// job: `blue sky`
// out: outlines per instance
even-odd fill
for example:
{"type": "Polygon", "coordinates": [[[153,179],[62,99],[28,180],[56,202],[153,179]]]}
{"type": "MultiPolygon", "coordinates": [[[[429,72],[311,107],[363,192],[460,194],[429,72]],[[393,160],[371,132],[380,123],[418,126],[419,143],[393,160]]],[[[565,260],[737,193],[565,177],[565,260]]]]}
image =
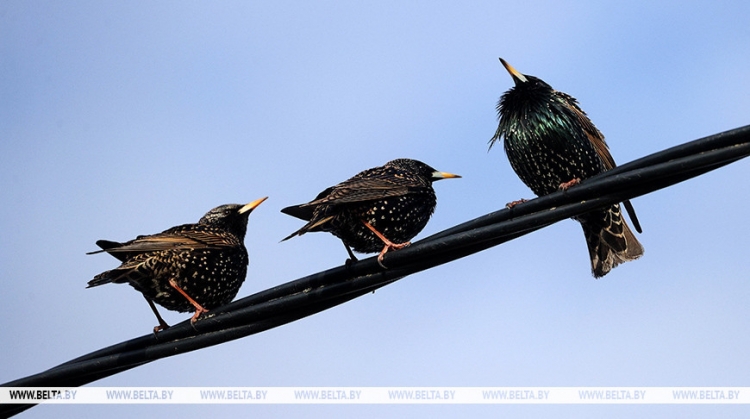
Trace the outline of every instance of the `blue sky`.
{"type": "MultiPolygon", "coordinates": [[[[302,223],[279,212],[362,170],[399,157],[415,158],[464,178],[436,183],[439,205],[421,237],[502,207],[506,202],[533,195],[513,173],[500,147],[487,152],[487,142],[496,130],[496,99],[513,84],[497,57],[575,97],[607,139],[615,160],[623,163],[670,146],[750,123],[750,5],[746,2],[353,2],[4,2],[0,3],[0,273],[4,286],[0,299],[0,383],[36,373],[85,353],[150,332],[156,322],[142,298],[127,285],[85,289],[87,280],[118,263],[107,255],[86,256],[98,239],[125,240],[198,220],[210,207],[271,197],[251,215],[246,243],[252,260],[240,297],[343,263],[347,253],[335,237],[318,233],[278,243],[302,223]]],[[[95,383],[100,386],[748,386],[750,289],[746,267],[750,164],[741,162],[633,201],[642,224],[645,256],[596,281],[591,277],[583,233],[577,223],[568,220],[487,251],[411,277],[324,313],[245,339],[153,363],[95,383]]],[[[48,417],[59,412],[80,417],[224,416],[242,414],[275,417],[409,415],[419,417],[497,416],[654,417],[747,416],[746,406],[610,406],[40,406],[23,417],[48,417]]],[[[169,324],[189,316],[161,310],[169,324]]]]}

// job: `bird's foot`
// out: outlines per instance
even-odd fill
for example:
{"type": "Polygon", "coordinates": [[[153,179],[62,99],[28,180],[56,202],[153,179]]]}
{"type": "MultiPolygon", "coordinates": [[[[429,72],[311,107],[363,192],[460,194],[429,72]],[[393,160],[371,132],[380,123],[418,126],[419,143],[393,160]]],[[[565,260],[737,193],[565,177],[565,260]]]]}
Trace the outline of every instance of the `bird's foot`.
{"type": "Polygon", "coordinates": [[[379,265],[385,269],[389,268],[383,264],[383,258],[386,252],[391,249],[396,250],[409,246],[412,242],[398,243],[393,243],[383,237],[385,244],[383,249],[378,256],[377,260],[379,265]]]}
{"type": "Polygon", "coordinates": [[[559,185],[559,189],[564,191],[568,189],[573,186],[580,184],[581,180],[580,178],[575,178],[567,182],[562,183],[559,185]]]}
{"type": "Polygon", "coordinates": [[[153,330],[154,334],[157,334],[159,331],[168,329],[170,327],[163,319],[160,315],[154,304],[152,300],[144,295],[144,297],[157,318],[159,325],[155,326],[153,330]]]}
{"type": "Polygon", "coordinates": [[[345,266],[349,274],[353,275],[353,267],[358,260],[358,259],[354,254],[351,249],[349,245],[342,241],[346,249],[349,256],[349,257],[345,262],[345,266]]]}
{"type": "Polygon", "coordinates": [[[349,258],[347,258],[344,265],[347,272],[351,277],[354,277],[354,267],[357,261],[358,261],[355,257],[354,259],[349,258]]]}
{"type": "Polygon", "coordinates": [[[521,199],[507,203],[506,206],[506,208],[511,209],[517,205],[524,203],[528,201],[527,199],[521,198],[521,199]]]}
{"type": "Polygon", "coordinates": [[[192,304],[195,308],[195,312],[191,319],[191,325],[194,325],[198,317],[204,313],[208,313],[208,310],[204,308],[184,291],[179,287],[174,279],[170,279],[169,284],[192,304]]]}
{"type": "Polygon", "coordinates": [[[197,320],[202,314],[207,313],[210,311],[206,309],[199,305],[196,305],[196,310],[190,321],[191,321],[191,325],[194,325],[197,320]]]}
{"type": "Polygon", "coordinates": [[[160,321],[160,324],[156,326],[154,326],[153,331],[155,335],[159,333],[160,331],[168,329],[170,327],[166,322],[162,321],[160,321]]]}
{"type": "Polygon", "coordinates": [[[401,249],[410,245],[410,242],[400,243],[394,243],[392,242],[370,224],[364,220],[360,221],[379,238],[385,245],[383,249],[380,253],[377,260],[379,265],[385,269],[388,269],[382,262],[383,257],[386,252],[391,249],[396,250],[401,249]]]}

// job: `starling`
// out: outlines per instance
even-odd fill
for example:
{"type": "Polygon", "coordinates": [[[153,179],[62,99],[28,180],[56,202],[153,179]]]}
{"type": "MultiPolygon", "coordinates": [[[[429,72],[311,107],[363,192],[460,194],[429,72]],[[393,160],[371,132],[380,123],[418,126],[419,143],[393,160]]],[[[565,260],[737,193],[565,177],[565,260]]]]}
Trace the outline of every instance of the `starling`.
{"type": "MultiPolygon", "coordinates": [[[[490,142],[490,147],[503,136],[505,150],[512,167],[521,180],[539,197],[574,185],[585,179],[616,167],[603,136],[581,109],[576,99],[569,95],[555,90],[549,85],[537,77],[521,74],[501,58],[501,62],[514,80],[515,86],[502,95],[498,103],[499,127],[490,142]]],[[[582,224],[590,256],[593,275],[598,278],[603,276],[619,264],[640,257],[644,251],[623,218],[619,204],[584,214],[574,218],[582,224]]],[[[630,201],[623,202],[636,230],[640,233],[641,229],[630,201]]]]}
{"type": "Polygon", "coordinates": [[[384,254],[390,249],[399,249],[409,245],[409,241],[423,229],[434,211],[437,199],[431,183],[441,179],[461,177],[450,173],[440,172],[422,162],[410,159],[395,159],[382,166],[363,171],[346,181],[326,189],[311,202],[282,209],[283,213],[308,221],[303,227],[281,241],[309,232],[320,231],[329,232],[342,240],[352,261],[357,261],[351,250],[361,253],[379,252],[378,263],[385,268],[382,262],[384,254]]]}
{"type": "Polygon", "coordinates": [[[118,268],[101,273],[88,282],[88,288],[108,283],[128,283],[143,294],[159,321],[159,325],[154,328],[155,332],[169,327],[156,310],[155,302],[168,309],[180,312],[196,312],[191,319],[192,324],[203,313],[232,301],[245,279],[248,262],[248,255],[244,243],[249,214],[267,198],[262,198],[245,205],[231,204],[219,206],[206,213],[197,223],[177,226],[158,234],[139,236],[135,239],[124,243],[100,240],[95,243],[102,249],[88,254],[107,252],[122,262],[118,268]]]}

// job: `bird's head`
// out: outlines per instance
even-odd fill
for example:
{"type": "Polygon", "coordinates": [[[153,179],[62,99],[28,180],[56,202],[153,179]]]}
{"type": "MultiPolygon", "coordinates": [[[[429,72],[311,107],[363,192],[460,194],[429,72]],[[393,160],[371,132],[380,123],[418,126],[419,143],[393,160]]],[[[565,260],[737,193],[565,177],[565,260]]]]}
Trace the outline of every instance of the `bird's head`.
{"type": "Polygon", "coordinates": [[[268,198],[264,197],[244,205],[238,204],[230,204],[222,205],[213,209],[208,212],[199,220],[199,224],[207,225],[224,228],[242,238],[246,231],[249,214],[258,206],[268,198]]]}
{"type": "Polygon", "coordinates": [[[515,84],[515,88],[521,90],[538,90],[552,92],[553,90],[551,86],[542,80],[534,76],[526,75],[521,73],[503,59],[499,58],[502,64],[511,76],[515,84]]]}
{"type": "Polygon", "coordinates": [[[454,178],[460,178],[460,175],[439,171],[420,161],[411,159],[396,159],[385,164],[385,168],[389,166],[413,172],[432,182],[443,179],[454,178]]]}
{"type": "Polygon", "coordinates": [[[555,97],[556,92],[549,84],[534,76],[523,74],[517,70],[501,57],[499,60],[513,79],[515,85],[503,94],[497,104],[497,110],[500,121],[497,131],[490,141],[490,148],[510,129],[509,124],[528,120],[529,117],[546,112],[551,100],[555,97]]]}

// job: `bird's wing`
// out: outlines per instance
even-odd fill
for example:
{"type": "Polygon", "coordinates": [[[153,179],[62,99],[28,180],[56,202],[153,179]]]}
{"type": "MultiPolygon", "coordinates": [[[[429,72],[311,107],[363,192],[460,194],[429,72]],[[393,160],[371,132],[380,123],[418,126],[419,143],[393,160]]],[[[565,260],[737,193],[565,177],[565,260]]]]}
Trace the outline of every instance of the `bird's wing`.
{"type": "Polygon", "coordinates": [[[406,195],[412,193],[420,193],[426,191],[430,185],[425,185],[412,175],[404,173],[394,169],[374,168],[363,172],[346,181],[328,188],[322,192],[312,201],[307,203],[283,208],[281,212],[304,220],[309,222],[305,226],[283,239],[283,241],[295,236],[304,234],[310,231],[316,231],[335,217],[328,212],[315,212],[320,206],[350,204],[406,195]]]}
{"type": "Polygon", "coordinates": [[[574,111],[577,118],[584,130],[587,137],[604,164],[605,170],[610,170],[617,166],[616,165],[607,145],[603,135],[594,125],[585,113],[577,106],[573,106],[574,111]]]}
{"type": "Polygon", "coordinates": [[[194,225],[185,225],[176,227],[158,234],[138,237],[126,243],[121,243],[103,240],[96,241],[98,246],[123,263],[117,268],[103,273],[97,276],[88,283],[88,288],[110,282],[119,283],[129,282],[138,288],[141,281],[151,277],[154,264],[159,263],[160,258],[156,257],[154,252],[173,250],[182,250],[213,249],[237,245],[241,242],[232,235],[218,234],[214,231],[194,225]]]}
{"type": "Polygon", "coordinates": [[[237,245],[229,238],[211,231],[193,230],[175,232],[170,231],[148,236],[140,236],[133,240],[116,247],[105,247],[113,242],[99,241],[96,243],[107,252],[118,258],[117,254],[127,254],[129,257],[136,254],[174,249],[195,249],[223,247],[237,245]]]}
{"type": "MultiPolygon", "coordinates": [[[[576,116],[583,127],[590,142],[604,164],[605,170],[612,170],[616,165],[602,134],[593,124],[584,112],[576,106],[574,106],[576,116]]],[[[641,233],[642,229],[634,209],[630,201],[626,200],[624,203],[625,208],[637,232],[641,233]]]]}
{"type": "Polygon", "coordinates": [[[328,189],[328,193],[319,195],[317,199],[302,205],[312,207],[323,204],[339,204],[354,203],[381,199],[391,197],[403,196],[412,193],[417,193],[423,191],[426,187],[414,181],[414,178],[406,177],[393,177],[383,178],[379,177],[361,178],[355,178],[348,180],[328,189]]]}

